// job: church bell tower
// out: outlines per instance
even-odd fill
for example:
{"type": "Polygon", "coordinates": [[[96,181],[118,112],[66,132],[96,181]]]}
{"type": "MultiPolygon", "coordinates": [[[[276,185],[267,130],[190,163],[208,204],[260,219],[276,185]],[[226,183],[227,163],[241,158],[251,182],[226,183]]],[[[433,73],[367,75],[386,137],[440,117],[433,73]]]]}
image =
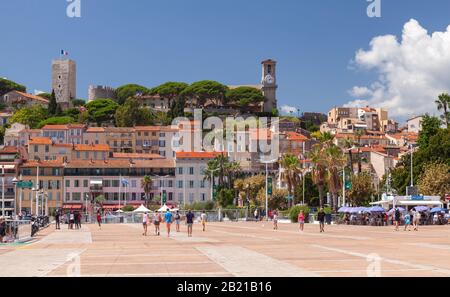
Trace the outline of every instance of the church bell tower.
{"type": "Polygon", "coordinates": [[[269,59],[262,62],[262,91],[265,98],[265,102],[263,106],[263,110],[261,111],[268,113],[272,112],[272,110],[277,108],[277,103],[276,92],[278,88],[276,78],[276,68],[277,62],[273,60],[269,59]]]}

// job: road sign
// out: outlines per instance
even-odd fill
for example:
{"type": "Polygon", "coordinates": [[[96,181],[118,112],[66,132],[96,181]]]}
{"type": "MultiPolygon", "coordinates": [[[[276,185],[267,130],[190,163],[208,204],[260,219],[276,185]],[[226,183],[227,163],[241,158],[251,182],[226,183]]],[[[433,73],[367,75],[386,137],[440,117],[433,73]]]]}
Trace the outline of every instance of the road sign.
{"type": "Polygon", "coordinates": [[[167,192],[165,191],[163,191],[163,204],[166,204],[167,202],[167,192]]]}
{"type": "Polygon", "coordinates": [[[266,194],[271,195],[273,194],[273,179],[272,177],[268,177],[268,190],[267,188],[268,193],[266,194]]]}
{"type": "Polygon", "coordinates": [[[33,188],[33,182],[31,182],[21,181],[17,183],[17,187],[20,188],[24,189],[27,188],[31,188],[29,189],[33,188]]]}

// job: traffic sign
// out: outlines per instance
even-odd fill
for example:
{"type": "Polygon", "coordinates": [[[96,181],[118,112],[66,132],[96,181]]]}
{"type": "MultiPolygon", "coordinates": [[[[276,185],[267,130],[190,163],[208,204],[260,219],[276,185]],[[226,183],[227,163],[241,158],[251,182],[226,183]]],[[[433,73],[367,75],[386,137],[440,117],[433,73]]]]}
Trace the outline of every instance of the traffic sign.
{"type": "Polygon", "coordinates": [[[166,204],[167,202],[167,192],[165,191],[163,191],[163,204],[166,204]]]}
{"type": "Polygon", "coordinates": [[[17,187],[20,188],[24,189],[27,188],[31,188],[29,189],[33,188],[33,182],[31,182],[21,181],[17,183],[17,187]]]}
{"type": "Polygon", "coordinates": [[[271,195],[273,194],[273,181],[272,177],[268,177],[268,186],[267,191],[268,193],[266,194],[271,195]]]}

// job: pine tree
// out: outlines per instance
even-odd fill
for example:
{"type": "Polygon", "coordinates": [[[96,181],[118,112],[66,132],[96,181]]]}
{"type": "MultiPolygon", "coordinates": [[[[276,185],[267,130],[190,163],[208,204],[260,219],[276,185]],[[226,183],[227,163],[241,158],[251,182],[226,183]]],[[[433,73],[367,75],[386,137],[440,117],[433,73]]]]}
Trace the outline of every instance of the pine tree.
{"type": "Polygon", "coordinates": [[[49,114],[52,116],[56,115],[58,107],[58,105],[56,101],[55,91],[53,89],[51,95],[49,102],[48,109],[49,114]]]}

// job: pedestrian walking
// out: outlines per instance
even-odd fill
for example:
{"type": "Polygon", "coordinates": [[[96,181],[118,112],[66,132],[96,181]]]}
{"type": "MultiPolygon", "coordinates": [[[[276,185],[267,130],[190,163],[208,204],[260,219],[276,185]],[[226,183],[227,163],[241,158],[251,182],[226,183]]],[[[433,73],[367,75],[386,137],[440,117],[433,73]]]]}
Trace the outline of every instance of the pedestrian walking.
{"type": "Polygon", "coordinates": [[[401,218],[401,214],[399,209],[397,207],[395,210],[394,217],[395,231],[399,231],[399,226],[401,218]]]}
{"type": "Polygon", "coordinates": [[[60,230],[60,211],[58,210],[56,210],[55,217],[56,230],[60,230]]]}
{"type": "Polygon", "coordinates": [[[175,215],[176,231],[176,232],[180,232],[180,223],[181,217],[179,211],[177,210],[175,215]]]}
{"type": "Polygon", "coordinates": [[[99,209],[97,212],[96,218],[97,216],[97,221],[99,228],[100,229],[101,229],[102,219],[101,214],[99,209]]]}
{"type": "Polygon", "coordinates": [[[147,211],[146,213],[144,213],[142,222],[143,226],[143,229],[144,231],[142,235],[145,236],[147,236],[148,225],[149,221],[149,217],[147,211]]]}
{"type": "Polygon", "coordinates": [[[278,230],[278,211],[275,211],[273,214],[273,228],[274,230],[278,230]]]}
{"type": "Polygon", "coordinates": [[[414,231],[418,231],[418,230],[420,223],[421,217],[421,213],[417,211],[415,211],[414,214],[413,221],[414,227],[414,231]]]}
{"type": "Polygon", "coordinates": [[[194,214],[193,214],[190,209],[186,215],[186,222],[188,230],[188,237],[192,237],[192,233],[194,218],[194,214]]]}
{"type": "Polygon", "coordinates": [[[304,229],[305,217],[303,209],[302,212],[301,210],[298,216],[299,229],[303,232],[304,229]]]}
{"type": "Polygon", "coordinates": [[[411,231],[411,217],[409,213],[407,212],[405,215],[405,222],[404,231],[411,231]]]}
{"type": "Polygon", "coordinates": [[[77,220],[78,224],[78,228],[81,229],[82,220],[82,216],[81,212],[78,212],[77,217],[78,217],[77,220]]]}
{"type": "Polygon", "coordinates": [[[0,219],[0,243],[3,243],[3,239],[6,235],[6,231],[7,227],[6,226],[6,222],[3,216],[1,216],[0,219]]]}
{"type": "Polygon", "coordinates": [[[75,217],[73,212],[71,211],[69,215],[69,229],[73,229],[74,227],[75,217]]]}
{"type": "Polygon", "coordinates": [[[206,230],[206,226],[207,216],[205,212],[205,210],[203,210],[201,215],[200,217],[203,230],[204,233],[206,230]]]}
{"type": "Polygon", "coordinates": [[[258,209],[255,209],[254,214],[255,221],[258,222],[258,209]]]}
{"type": "Polygon", "coordinates": [[[160,227],[161,217],[159,213],[160,212],[156,212],[154,216],[153,221],[155,228],[155,235],[158,236],[160,235],[160,227]]]}
{"type": "Polygon", "coordinates": [[[325,232],[324,228],[325,222],[325,217],[326,215],[323,208],[322,207],[318,213],[318,217],[320,229],[320,233],[325,232]]]}
{"type": "Polygon", "coordinates": [[[170,237],[170,231],[173,218],[172,214],[169,208],[168,208],[164,216],[165,222],[166,222],[167,236],[170,237]]]}

